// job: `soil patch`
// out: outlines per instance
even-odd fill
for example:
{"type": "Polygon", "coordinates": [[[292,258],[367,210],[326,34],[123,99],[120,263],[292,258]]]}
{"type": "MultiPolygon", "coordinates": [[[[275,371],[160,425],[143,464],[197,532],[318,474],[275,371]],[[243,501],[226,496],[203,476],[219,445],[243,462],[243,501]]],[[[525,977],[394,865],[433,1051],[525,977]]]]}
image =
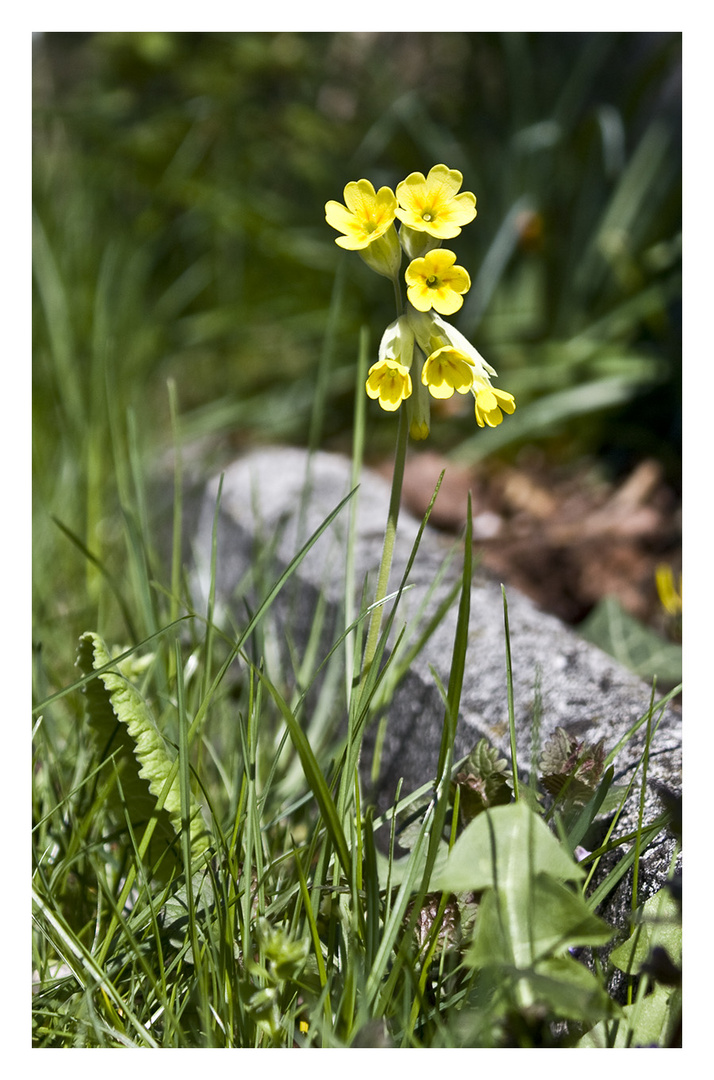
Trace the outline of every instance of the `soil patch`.
{"type": "MultiPolygon", "coordinates": [[[[518,588],[542,608],[574,626],[583,620],[602,597],[615,595],[626,612],[666,636],[672,636],[672,624],[658,596],[655,576],[658,565],[671,565],[677,581],[681,572],[681,500],[665,480],[661,466],[653,459],[644,459],[619,483],[607,482],[592,461],[568,467],[554,467],[536,453],[515,464],[489,463],[465,469],[430,451],[411,454],[407,462],[403,490],[403,504],[418,517],[425,513],[442,469],[447,470],[429,522],[439,530],[456,533],[464,526],[467,491],[471,491],[475,543],[484,566],[507,584],[518,588]]],[[[376,470],[391,476],[391,462],[376,470]]]]}

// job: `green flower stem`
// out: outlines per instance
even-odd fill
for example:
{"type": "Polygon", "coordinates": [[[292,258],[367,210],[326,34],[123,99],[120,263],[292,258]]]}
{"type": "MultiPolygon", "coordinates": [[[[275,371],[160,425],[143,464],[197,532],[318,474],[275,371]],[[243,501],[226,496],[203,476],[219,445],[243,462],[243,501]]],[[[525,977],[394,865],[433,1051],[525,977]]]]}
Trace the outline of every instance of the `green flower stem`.
{"type": "Polygon", "coordinates": [[[397,317],[400,317],[403,313],[403,304],[400,281],[398,277],[396,276],[391,279],[393,284],[395,297],[395,304],[397,312],[397,317]]]}
{"type": "MultiPolygon", "coordinates": [[[[387,594],[397,530],[409,431],[409,424],[406,409],[399,409],[398,428],[390,501],[374,602],[378,604],[371,614],[363,656],[356,700],[359,708],[369,673],[375,658],[381,630],[384,605],[379,603],[387,594]]],[[[353,778],[358,767],[361,754],[361,735],[357,736],[355,732],[350,732],[338,799],[338,812],[344,817],[354,793],[353,778]]],[[[399,278],[395,275],[392,279],[398,316],[402,314],[403,306],[399,278]]]]}
{"type": "MultiPolygon", "coordinates": [[[[387,595],[387,591],[396,535],[404,473],[409,428],[404,409],[399,409],[399,415],[396,451],[389,508],[375,598],[375,603],[379,603],[387,595]]],[[[376,652],[383,615],[383,604],[373,611],[370,620],[362,666],[361,685],[363,685],[372,663],[376,652]]],[[[399,277],[395,275],[392,279],[397,317],[403,313],[403,303],[399,277]]]]}
{"type": "MultiPolygon", "coordinates": [[[[374,603],[379,603],[387,594],[388,585],[396,536],[406,456],[408,436],[408,425],[405,410],[401,409],[399,415],[397,442],[389,508],[374,603]]],[[[380,604],[371,614],[363,659],[361,683],[364,683],[375,655],[379,638],[384,606],[380,604]]]]}
{"type": "MultiPolygon", "coordinates": [[[[356,692],[357,714],[361,709],[365,685],[376,654],[383,617],[384,605],[379,603],[387,594],[390,573],[396,536],[406,455],[409,427],[406,411],[402,408],[399,413],[396,451],[388,515],[374,601],[380,605],[374,608],[370,617],[359,682],[356,692]]],[[[355,793],[354,778],[359,765],[362,749],[362,734],[353,729],[350,725],[337,802],[337,809],[341,820],[346,820],[348,809],[355,793]]],[[[378,745],[372,767],[378,769],[381,753],[378,745]]],[[[339,866],[335,864],[336,880],[339,875],[339,866]]]]}

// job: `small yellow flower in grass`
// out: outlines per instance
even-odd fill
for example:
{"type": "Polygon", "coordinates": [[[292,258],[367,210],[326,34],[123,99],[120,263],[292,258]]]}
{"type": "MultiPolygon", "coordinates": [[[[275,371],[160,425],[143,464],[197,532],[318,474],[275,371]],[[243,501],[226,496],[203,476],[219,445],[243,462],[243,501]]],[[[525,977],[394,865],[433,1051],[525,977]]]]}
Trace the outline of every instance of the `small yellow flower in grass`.
{"type": "Polygon", "coordinates": [[[387,411],[394,411],[400,406],[401,402],[410,396],[412,392],[412,383],[409,369],[394,359],[385,358],[372,366],[369,371],[366,386],[366,392],[370,398],[379,400],[380,406],[387,411]]]}
{"type": "Polygon", "coordinates": [[[440,240],[448,239],[458,236],[462,227],[472,221],[476,214],[476,196],[470,192],[458,193],[464,178],[459,171],[449,169],[443,164],[433,166],[426,179],[422,173],[414,172],[397,186],[396,193],[399,205],[395,212],[400,221],[409,228],[422,232],[426,232],[440,240]]]}
{"type": "Polygon", "coordinates": [[[433,397],[440,399],[446,399],[453,396],[454,390],[463,395],[471,390],[474,378],[474,362],[468,355],[449,344],[438,349],[428,357],[422,370],[422,383],[426,386],[433,397]]]}
{"type": "Polygon", "coordinates": [[[475,414],[477,422],[481,427],[487,426],[492,427],[498,426],[503,421],[503,412],[510,414],[514,412],[516,407],[513,395],[493,387],[484,380],[477,380],[474,385],[473,390],[475,401],[475,414]]]}
{"type": "Polygon", "coordinates": [[[337,237],[335,241],[337,245],[349,250],[359,250],[365,248],[387,232],[394,221],[397,202],[394,192],[388,187],[381,187],[376,193],[372,183],[365,179],[348,183],[344,189],[345,206],[333,200],[325,204],[325,217],[329,225],[345,235],[337,237]]]}
{"type": "Polygon", "coordinates": [[[408,287],[407,293],[409,302],[419,311],[426,312],[432,308],[441,314],[448,315],[455,313],[463,304],[463,294],[467,292],[471,284],[469,275],[463,267],[455,265],[456,255],[451,251],[439,248],[428,253],[425,257],[413,259],[404,273],[408,287]]]}

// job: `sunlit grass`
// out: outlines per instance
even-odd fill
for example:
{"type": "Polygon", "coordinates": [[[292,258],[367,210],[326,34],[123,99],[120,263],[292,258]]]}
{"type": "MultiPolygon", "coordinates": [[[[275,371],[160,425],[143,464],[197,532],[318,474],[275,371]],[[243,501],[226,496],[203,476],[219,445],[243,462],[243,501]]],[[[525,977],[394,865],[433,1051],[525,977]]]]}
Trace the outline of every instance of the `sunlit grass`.
{"type": "MultiPolygon", "coordinates": [[[[551,1023],[569,1018],[570,1043],[595,1023],[620,1016],[606,992],[606,971],[584,987],[572,980],[580,965],[562,967],[559,948],[538,960],[524,992],[498,958],[485,965],[469,944],[479,918],[478,894],[443,889],[447,855],[464,831],[457,788],[452,789],[454,733],[467,648],[472,546],[468,533],[460,546],[464,566],[450,601],[458,606],[450,679],[445,687],[442,743],[435,778],[379,818],[363,800],[357,766],[365,727],[419,653],[427,631],[412,624],[408,639],[386,659],[385,645],[399,612],[399,594],[409,583],[409,567],[419,556],[419,536],[390,606],[367,678],[345,682],[346,655],[358,674],[369,606],[353,609],[329,647],[295,639],[287,653],[274,644],[273,606],[321,532],[351,509],[348,495],[277,577],[265,565],[253,607],[227,624],[212,621],[215,561],[206,612],[194,610],[181,578],[154,555],[157,537],[143,533],[137,506],[120,507],[135,568],[118,586],[95,561],[101,611],[115,607],[115,626],[150,625],[152,634],[125,649],[123,671],[140,693],[164,740],[179,785],[181,827],[177,827],[173,869],[149,842],[145,807],[138,811],[115,740],[107,747],[92,738],[82,691],[100,683],[106,664],[59,687],[43,652],[38,655],[34,774],[35,1046],[247,1047],[388,1045],[398,1047],[501,1045],[536,993],[545,1011],[528,1038],[549,1041],[551,1023]],[[193,798],[203,807],[210,848],[203,854],[191,843],[187,809],[193,798]],[[399,841],[409,854],[394,858],[394,829],[398,814],[415,818],[399,841]]],[[[556,815],[564,860],[581,879],[608,849],[607,839],[581,871],[571,854],[608,794],[611,770],[582,804],[556,815]]],[[[594,911],[666,821],[666,817],[641,823],[624,858],[584,901],[594,911]]],[[[573,942],[608,940],[612,930],[595,921],[590,937],[575,936],[573,942]]],[[[146,495],[140,456],[133,476],[139,503],[146,495]]],[[[61,654],[77,644],[63,631],[52,639],[61,654]]],[[[123,706],[112,700],[116,722],[124,725],[123,706]]],[[[509,887],[515,902],[523,885],[514,878],[509,887]]],[[[653,709],[639,721],[652,727],[653,709]]],[[[511,774],[512,798],[520,791],[511,774]]]]}

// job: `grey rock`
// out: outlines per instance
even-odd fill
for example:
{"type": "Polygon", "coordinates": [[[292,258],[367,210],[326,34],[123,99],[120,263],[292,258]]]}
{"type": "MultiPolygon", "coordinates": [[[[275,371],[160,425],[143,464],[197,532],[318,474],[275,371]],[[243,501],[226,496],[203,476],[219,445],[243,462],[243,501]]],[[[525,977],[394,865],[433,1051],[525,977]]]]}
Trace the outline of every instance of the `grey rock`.
{"type": "MultiPolygon", "coordinates": [[[[534,711],[540,714],[540,745],[557,726],[590,743],[602,739],[608,752],[637,721],[649,713],[651,687],[506,584],[512,660],[514,702],[519,768],[529,771],[534,711]]],[[[273,448],[256,451],[228,466],[223,475],[217,538],[217,597],[228,611],[239,612],[255,555],[268,552],[275,579],[311,534],[350,491],[351,463],[342,457],[320,452],[310,456],[298,449],[273,448]]],[[[371,792],[379,810],[388,807],[401,780],[403,795],[428,782],[436,770],[445,707],[431,668],[447,686],[457,613],[457,601],[427,642],[417,662],[411,666],[389,704],[378,786],[371,792]]],[[[356,495],[319,539],[276,604],[277,618],[290,618],[291,633],[306,640],[319,594],[324,593],[335,626],[343,616],[345,553],[351,511],[356,513],[355,582],[358,593],[366,576],[376,580],[389,499],[389,485],[381,477],[363,469],[356,495]]],[[[477,567],[472,583],[469,646],[454,753],[458,761],[484,736],[510,760],[503,598],[500,584],[477,567]]],[[[426,527],[409,579],[410,589],[401,597],[394,633],[421,613],[422,624],[461,573],[463,555],[457,550],[444,579],[433,585],[454,542],[426,527]]],[[[681,792],[681,719],[676,707],[654,708],[656,730],[652,740],[644,811],[647,822],[662,812],[660,792],[681,792]]],[[[208,484],[198,502],[194,549],[196,593],[206,595],[218,485],[217,476],[208,484]]],[[[642,901],[658,889],[668,874],[674,840],[664,834],[644,855],[640,880],[642,901]]],[[[397,589],[420,525],[411,515],[401,512],[389,590],[397,589]]],[[[626,784],[636,770],[645,744],[644,722],[616,758],[616,782],[626,784]]],[[[638,774],[625,812],[618,823],[616,835],[625,835],[636,828],[640,791],[638,774]]],[[[630,902],[625,881],[610,917],[626,918],[630,902]]],[[[363,761],[366,783],[374,740],[375,726],[366,733],[363,761]]]]}

